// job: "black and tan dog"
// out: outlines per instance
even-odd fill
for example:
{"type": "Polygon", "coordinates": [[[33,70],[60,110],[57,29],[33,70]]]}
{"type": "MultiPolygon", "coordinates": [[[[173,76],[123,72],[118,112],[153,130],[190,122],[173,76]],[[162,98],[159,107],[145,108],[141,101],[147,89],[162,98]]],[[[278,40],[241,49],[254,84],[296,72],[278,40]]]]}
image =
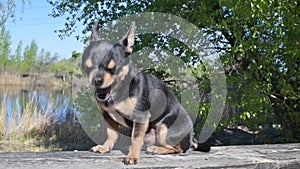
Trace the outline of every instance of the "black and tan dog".
{"type": "Polygon", "coordinates": [[[189,115],[171,91],[163,82],[154,76],[141,71],[133,65],[130,56],[133,50],[135,31],[135,24],[133,21],[128,31],[120,41],[114,44],[104,41],[102,41],[98,33],[98,23],[95,24],[93,28],[89,46],[84,51],[82,62],[82,66],[90,81],[95,87],[95,95],[98,108],[100,109],[107,123],[107,138],[103,145],[98,145],[90,149],[94,152],[107,153],[112,149],[117,140],[118,136],[119,127],[123,126],[131,129],[131,146],[129,152],[123,161],[126,164],[136,164],[139,160],[140,152],[145,141],[150,145],[146,150],[155,153],[160,154],[181,153],[186,152],[191,146],[195,150],[207,152],[211,149],[207,144],[199,144],[193,136],[193,125],[189,115]]]}

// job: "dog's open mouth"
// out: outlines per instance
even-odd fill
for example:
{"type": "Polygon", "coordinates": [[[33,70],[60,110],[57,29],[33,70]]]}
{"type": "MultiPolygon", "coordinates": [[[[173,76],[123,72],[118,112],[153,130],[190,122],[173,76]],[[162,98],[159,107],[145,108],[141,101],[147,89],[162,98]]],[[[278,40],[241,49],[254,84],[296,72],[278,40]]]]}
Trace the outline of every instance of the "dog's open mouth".
{"type": "Polygon", "coordinates": [[[96,91],[95,91],[97,99],[101,101],[105,101],[108,100],[109,96],[110,98],[111,92],[111,86],[110,86],[106,88],[102,88],[96,87],[96,91]]]}

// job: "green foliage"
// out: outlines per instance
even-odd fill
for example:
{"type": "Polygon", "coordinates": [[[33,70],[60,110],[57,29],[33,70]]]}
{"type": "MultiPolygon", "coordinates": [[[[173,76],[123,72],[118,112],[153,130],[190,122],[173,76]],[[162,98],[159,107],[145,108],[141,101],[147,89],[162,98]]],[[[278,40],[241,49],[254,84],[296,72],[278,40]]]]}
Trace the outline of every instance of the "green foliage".
{"type": "MultiPolygon", "coordinates": [[[[4,1],[0,1],[0,27],[4,26],[9,19],[12,19],[10,20],[15,21],[16,16],[15,14],[15,10],[17,6],[15,0],[6,0],[4,1]]],[[[26,0],[22,0],[21,2],[22,8],[21,8],[22,10],[25,4],[26,0]]],[[[29,3],[31,2],[29,1],[28,1],[29,3]]]]}
{"type": "Polygon", "coordinates": [[[14,12],[16,5],[14,1],[15,0],[7,0],[6,2],[2,2],[1,0],[0,5],[0,14],[1,12],[0,25],[1,27],[5,24],[8,18],[13,18],[15,12],[14,12]]]}
{"type": "MultiPolygon", "coordinates": [[[[1,27],[0,38],[0,68],[6,68],[4,67],[8,64],[9,60],[9,56],[11,51],[10,50],[11,41],[10,40],[11,38],[9,32],[5,30],[5,27],[1,27]]],[[[2,70],[0,69],[0,71],[4,71],[2,70]]]]}
{"type": "MultiPolygon", "coordinates": [[[[243,124],[257,130],[260,125],[267,126],[274,124],[282,124],[281,135],[288,141],[300,140],[299,134],[300,130],[300,101],[300,87],[300,51],[299,47],[300,39],[300,12],[299,8],[300,4],[298,0],[272,0],[268,1],[262,0],[240,0],[236,1],[218,0],[183,0],[173,1],[169,0],[141,1],[117,0],[109,1],[105,0],[95,1],[87,0],[71,1],[49,0],[53,8],[51,15],[55,17],[66,17],[65,28],[58,31],[60,37],[68,36],[76,29],[75,25],[83,23],[86,27],[82,31],[85,37],[95,20],[100,20],[100,25],[126,15],[149,11],[171,13],[185,19],[199,27],[210,39],[220,51],[225,54],[221,57],[224,66],[227,79],[228,93],[225,114],[228,120],[226,124],[236,125],[243,124]]],[[[178,56],[182,57],[182,60],[188,63],[194,60],[197,66],[205,67],[195,55],[181,44],[164,37],[149,35],[142,35],[136,45],[138,49],[150,45],[159,44],[162,48],[172,52],[181,51],[178,56]]],[[[200,80],[199,90],[204,93],[209,93],[209,81],[205,73],[206,69],[201,69],[197,76],[200,80]]],[[[205,100],[199,110],[200,114],[206,114],[209,106],[205,100]]],[[[157,72],[161,69],[153,68],[157,72]]],[[[168,76],[162,72],[162,76],[168,76]]]]}
{"type": "MultiPolygon", "coordinates": [[[[129,13],[136,13],[140,11],[140,8],[144,9],[149,2],[145,0],[139,1],[126,0],[122,1],[114,1],[102,0],[98,1],[90,0],[65,1],[53,0],[48,0],[49,3],[54,7],[51,13],[51,15],[55,18],[67,15],[66,19],[65,28],[59,30],[55,30],[59,33],[59,37],[64,38],[71,35],[74,31],[76,23],[83,23],[84,25],[89,24],[90,26],[81,31],[84,35],[91,30],[91,24],[98,20],[101,25],[107,22],[118,18],[119,17],[129,13]]],[[[82,35],[77,35],[78,40],[82,35]]]]}
{"type": "MultiPolygon", "coordinates": [[[[34,40],[28,46],[27,44],[23,50],[23,44],[21,40],[18,45],[14,54],[12,54],[10,49],[11,45],[11,37],[8,30],[6,30],[5,25],[8,19],[14,21],[15,17],[15,10],[17,6],[15,0],[7,0],[4,2],[0,1],[0,63],[0,72],[8,71],[7,66],[12,69],[14,73],[19,73],[23,74],[32,73],[49,73],[51,69],[54,69],[54,72],[60,74],[68,73],[69,74],[78,73],[78,61],[82,55],[74,51],[72,54],[72,58],[70,59],[70,63],[63,60],[64,61],[60,61],[67,64],[59,64],[61,68],[55,68],[57,66],[56,64],[58,57],[57,53],[52,56],[50,52],[46,51],[43,49],[39,50],[38,45],[34,40]],[[60,70],[65,72],[59,72],[60,70]],[[50,67],[55,67],[51,68],[50,67]]],[[[22,0],[21,6],[23,10],[24,4],[30,1],[22,0]]]]}
{"type": "Polygon", "coordinates": [[[44,73],[48,73],[52,72],[56,74],[63,75],[68,74],[66,75],[71,75],[75,74],[76,75],[81,74],[81,70],[79,69],[79,65],[81,58],[81,53],[74,51],[72,53],[72,57],[69,59],[62,59],[58,61],[59,57],[57,54],[53,55],[49,52],[43,49],[39,50],[38,45],[34,40],[28,45],[27,44],[23,50],[23,44],[21,40],[16,49],[14,54],[12,54],[10,49],[11,45],[10,38],[11,38],[9,32],[5,30],[5,27],[3,26],[0,33],[0,70],[2,73],[10,70],[15,73],[26,74],[31,73],[35,74],[44,73]]]}
{"type": "Polygon", "coordinates": [[[33,40],[30,45],[27,45],[24,50],[23,57],[24,57],[20,65],[19,66],[19,71],[22,73],[27,73],[31,71],[31,70],[35,70],[35,69],[37,66],[37,56],[38,48],[37,43],[33,40]]]}
{"type": "Polygon", "coordinates": [[[22,49],[23,43],[21,40],[18,44],[17,49],[16,47],[15,54],[11,57],[11,61],[10,59],[11,64],[16,66],[15,68],[19,67],[19,65],[18,65],[21,61],[23,55],[22,54],[22,49]]]}
{"type": "Polygon", "coordinates": [[[59,61],[58,62],[51,65],[51,71],[57,74],[62,73],[60,74],[65,74],[72,73],[72,66],[69,64],[71,64],[70,60],[66,59],[63,59],[59,61]]]}
{"type": "Polygon", "coordinates": [[[58,62],[51,64],[50,69],[51,67],[51,72],[55,73],[56,74],[64,74],[73,75],[77,75],[81,74],[81,69],[79,68],[81,60],[82,54],[75,51],[72,52],[72,57],[69,59],[63,59],[58,61],[58,62]]]}

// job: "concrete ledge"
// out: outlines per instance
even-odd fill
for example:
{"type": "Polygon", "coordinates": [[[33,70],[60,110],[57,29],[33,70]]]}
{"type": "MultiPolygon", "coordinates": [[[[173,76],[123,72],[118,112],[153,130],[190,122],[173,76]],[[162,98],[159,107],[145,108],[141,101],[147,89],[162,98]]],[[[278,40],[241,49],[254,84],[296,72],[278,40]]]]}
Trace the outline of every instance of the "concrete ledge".
{"type": "Polygon", "coordinates": [[[300,143],[295,144],[258,145],[240,146],[232,146],[212,147],[211,153],[205,153],[190,151],[189,153],[180,155],[153,155],[142,152],[140,163],[136,165],[130,166],[123,165],[121,161],[125,155],[120,150],[115,150],[108,154],[97,154],[89,152],[60,152],[38,153],[0,153],[0,168],[7,169],[30,169],[34,168],[39,169],[60,169],[64,168],[77,169],[89,169],[98,168],[96,169],[111,168],[115,169],[124,168],[156,168],[154,169],[165,168],[169,169],[178,168],[229,168],[260,168],[264,169],[285,168],[300,169],[300,143]]]}

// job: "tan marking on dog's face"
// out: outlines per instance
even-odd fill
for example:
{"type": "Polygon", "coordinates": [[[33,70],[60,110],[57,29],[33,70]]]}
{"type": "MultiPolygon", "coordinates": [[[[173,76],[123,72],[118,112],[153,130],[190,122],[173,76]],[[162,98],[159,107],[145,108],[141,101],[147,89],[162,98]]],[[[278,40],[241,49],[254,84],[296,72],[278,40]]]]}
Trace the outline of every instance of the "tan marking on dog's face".
{"type": "Polygon", "coordinates": [[[113,83],[113,77],[110,73],[106,72],[105,71],[103,78],[104,82],[103,80],[103,83],[101,87],[103,88],[108,87],[113,83]]]}
{"type": "Polygon", "coordinates": [[[85,64],[87,68],[91,68],[93,65],[92,60],[91,59],[87,59],[85,62],[85,64]]]}
{"type": "Polygon", "coordinates": [[[125,76],[128,74],[129,70],[129,65],[127,65],[123,67],[118,76],[118,77],[120,80],[124,80],[125,76]]]}
{"type": "Polygon", "coordinates": [[[133,111],[134,111],[136,106],[137,100],[135,97],[131,97],[126,99],[125,100],[115,104],[115,108],[120,112],[125,115],[130,116],[132,115],[133,111]]]}
{"type": "Polygon", "coordinates": [[[88,75],[88,77],[91,84],[92,82],[92,80],[97,70],[95,69],[91,71],[88,75]]]}
{"type": "MultiPolygon", "coordinates": [[[[102,87],[104,88],[109,86],[113,83],[114,77],[110,72],[105,72],[104,75],[103,79],[104,79],[102,87]]],[[[112,69],[114,68],[116,64],[114,60],[110,60],[107,66],[107,69],[112,69]]]]}
{"type": "Polygon", "coordinates": [[[110,61],[107,66],[107,69],[113,69],[114,68],[116,64],[114,60],[110,60],[110,61]]]}

